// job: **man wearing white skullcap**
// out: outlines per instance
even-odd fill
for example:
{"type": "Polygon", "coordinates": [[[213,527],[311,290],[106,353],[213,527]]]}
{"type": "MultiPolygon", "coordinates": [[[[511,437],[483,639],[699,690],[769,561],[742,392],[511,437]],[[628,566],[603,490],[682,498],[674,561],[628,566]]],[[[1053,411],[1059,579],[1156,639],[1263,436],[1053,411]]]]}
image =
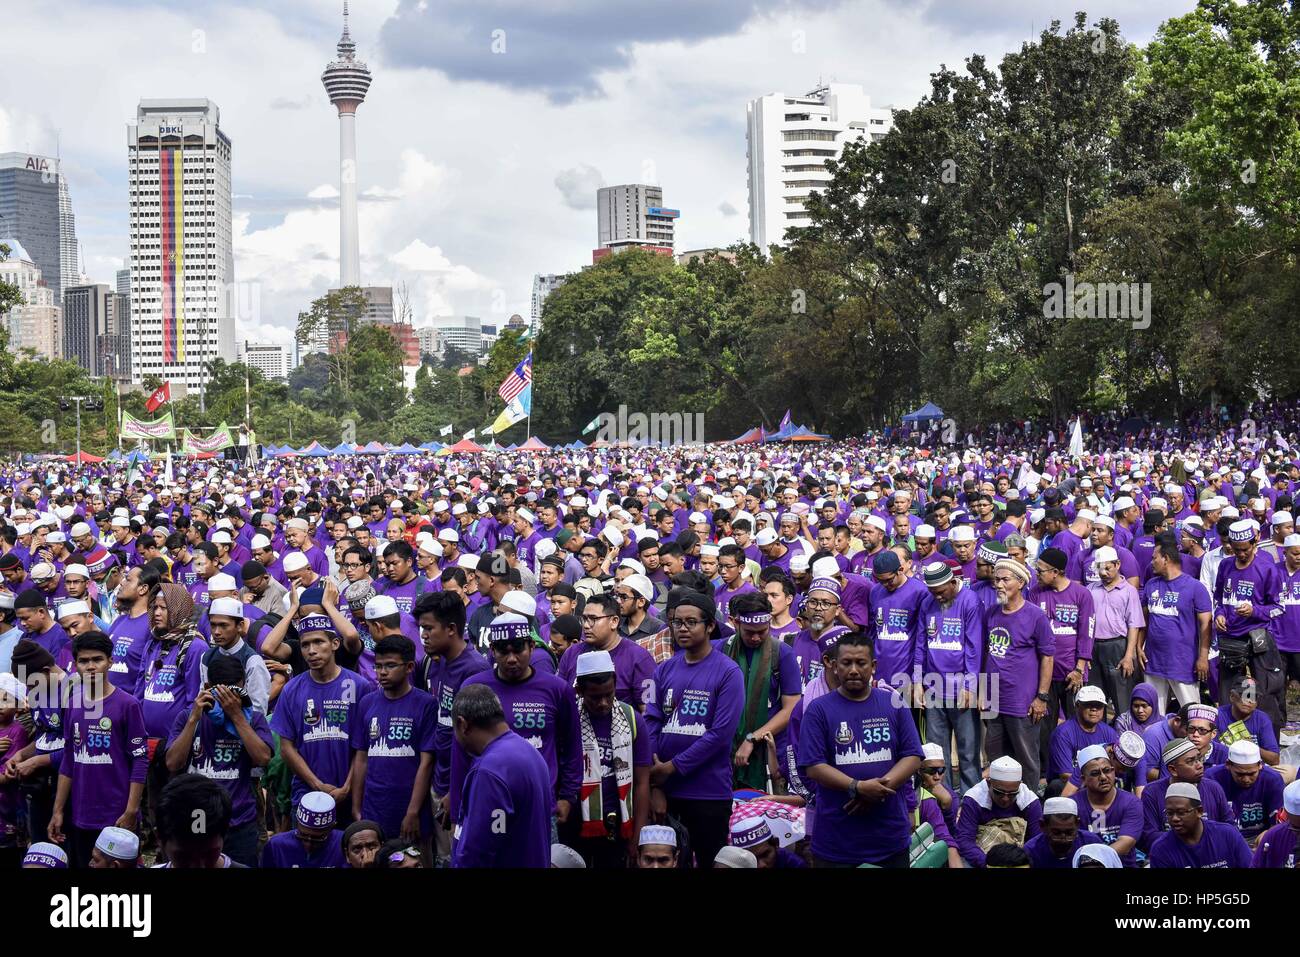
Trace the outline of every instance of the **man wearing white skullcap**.
{"type": "Polygon", "coordinates": [[[954,836],[962,857],[969,867],[985,868],[985,853],[978,845],[979,828],[996,821],[1011,821],[995,827],[1010,829],[1020,845],[1041,833],[1043,809],[1036,795],[1023,782],[1023,769],[1015,759],[1006,756],[997,758],[990,764],[987,777],[963,795],[954,836]]]}
{"type": "Polygon", "coordinates": [[[1080,827],[1079,810],[1074,800],[1062,797],[1052,797],[1043,802],[1042,832],[1025,843],[1025,851],[1034,869],[1067,869],[1071,867],[1075,854],[1079,848],[1088,845],[1104,843],[1101,838],[1080,827]]]}
{"type": "Polygon", "coordinates": [[[639,869],[674,869],[678,867],[678,854],[679,844],[677,834],[674,828],[664,825],[648,825],[641,828],[639,839],[638,864],[639,869]]]}
{"type": "Polygon", "coordinates": [[[955,822],[957,808],[956,799],[944,784],[947,763],[943,748],[935,743],[925,743],[922,747],[922,762],[914,781],[918,802],[916,809],[910,813],[914,826],[930,823],[935,841],[942,840],[947,846],[948,865],[952,868],[963,868],[960,855],[950,829],[950,822],[955,822]]]}
{"type": "Polygon", "coordinates": [[[1244,838],[1234,825],[1204,818],[1200,791],[1194,783],[1178,782],[1170,785],[1164,801],[1164,814],[1169,830],[1155,839],[1149,852],[1149,867],[1154,868],[1243,868],[1251,866],[1251,851],[1244,838]]]}
{"type": "Polygon", "coordinates": [[[139,862],[139,838],[135,833],[124,828],[112,826],[103,829],[96,840],[89,864],[90,869],[135,869],[139,862]]]}
{"type": "Polygon", "coordinates": [[[1248,738],[1233,741],[1229,749],[1226,763],[1209,768],[1205,774],[1205,778],[1218,784],[1223,790],[1230,806],[1232,822],[1253,847],[1261,834],[1275,823],[1278,813],[1284,805],[1283,795],[1286,782],[1278,771],[1263,763],[1260,746],[1248,738]]]}

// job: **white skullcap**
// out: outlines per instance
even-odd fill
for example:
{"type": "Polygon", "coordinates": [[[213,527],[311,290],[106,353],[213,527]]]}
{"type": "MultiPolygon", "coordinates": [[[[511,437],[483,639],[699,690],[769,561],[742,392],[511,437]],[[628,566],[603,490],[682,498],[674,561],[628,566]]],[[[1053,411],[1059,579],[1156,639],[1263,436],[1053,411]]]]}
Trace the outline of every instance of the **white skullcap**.
{"type": "Polygon", "coordinates": [[[677,842],[676,831],[671,827],[660,825],[646,825],[641,828],[638,841],[639,846],[654,845],[663,845],[677,848],[677,842]]]}
{"type": "Polygon", "coordinates": [[[934,743],[927,743],[922,746],[923,754],[923,760],[935,760],[944,761],[945,759],[943,748],[939,745],[934,743]]]}
{"type": "Polygon", "coordinates": [[[1300,815],[1300,779],[1286,786],[1283,795],[1283,801],[1284,807],[1288,815],[1300,815]]]}
{"type": "Polygon", "coordinates": [[[536,520],[536,516],[534,512],[524,506],[520,508],[516,509],[516,517],[530,524],[534,523],[536,520]]]}
{"type": "Polygon", "coordinates": [[[1119,557],[1117,551],[1112,547],[1108,546],[1104,546],[1096,549],[1093,553],[1093,561],[1098,564],[1102,563],[1119,562],[1119,557]]]}
{"type": "Polygon", "coordinates": [[[72,526],[71,534],[74,539],[87,535],[92,534],[90,526],[84,522],[78,522],[72,526]]]}
{"type": "Polygon", "coordinates": [[[536,545],[534,550],[536,558],[540,561],[556,553],[557,548],[553,539],[547,538],[542,538],[536,545]]]}
{"type": "Polygon", "coordinates": [[[233,576],[223,573],[219,573],[212,576],[208,581],[208,589],[210,592],[215,591],[232,591],[238,589],[238,584],[233,576]]]}
{"type": "Polygon", "coordinates": [[[129,830],[115,826],[111,826],[103,829],[97,838],[95,844],[95,848],[105,855],[116,860],[129,861],[135,861],[139,855],[139,837],[129,830]]]}
{"type": "Polygon", "coordinates": [[[250,542],[251,548],[255,550],[260,549],[269,549],[271,546],[271,540],[266,535],[258,534],[253,536],[250,542]]]}
{"type": "Polygon", "coordinates": [[[951,530],[949,537],[950,541],[959,543],[974,542],[976,537],[974,529],[966,525],[958,525],[951,530]]]}
{"type": "Polygon", "coordinates": [[[935,538],[938,532],[934,526],[927,524],[921,524],[915,529],[914,538],[935,538]]]}
{"type": "Polygon", "coordinates": [[[501,607],[521,615],[529,617],[535,616],[537,608],[535,599],[522,590],[511,590],[504,595],[500,602],[501,607]]]}
{"type": "Polygon", "coordinates": [[[1115,528],[1116,524],[1115,520],[1109,515],[1099,515],[1092,519],[1093,524],[1098,524],[1113,530],[1115,528]]]}
{"type": "Polygon", "coordinates": [[[309,562],[305,555],[301,552],[294,551],[288,553],[283,557],[282,566],[286,573],[309,567],[309,562]]]}
{"type": "Polygon", "coordinates": [[[576,676],[580,678],[588,675],[599,674],[612,674],[616,671],[610,652],[603,650],[591,650],[579,654],[576,665],[576,676]]]}
{"type": "Polygon", "coordinates": [[[641,574],[634,574],[625,578],[622,584],[631,589],[637,594],[648,602],[653,601],[654,595],[654,589],[652,584],[646,576],[641,574]]]}
{"type": "Polygon", "coordinates": [[[214,533],[210,540],[214,544],[232,544],[233,540],[229,532],[222,530],[214,533]]]}
{"type": "Polygon", "coordinates": [[[812,563],[811,568],[812,574],[814,578],[837,578],[840,574],[840,569],[837,561],[833,558],[829,557],[824,557],[812,563]]]}
{"type": "Polygon", "coordinates": [[[868,516],[865,521],[865,524],[869,524],[883,532],[887,531],[887,526],[884,520],[878,516],[873,514],[868,516]]]}
{"type": "Polygon", "coordinates": [[[1177,782],[1170,784],[1166,792],[1166,799],[1174,797],[1180,797],[1189,799],[1197,803],[1201,803],[1201,797],[1198,789],[1195,784],[1184,782],[1177,782]]]}
{"type": "Polygon", "coordinates": [[[1291,513],[1287,511],[1275,511],[1271,519],[1271,524],[1275,526],[1277,525],[1290,523],[1294,524],[1294,519],[1291,513]]]}
{"type": "Polygon", "coordinates": [[[1023,771],[1021,765],[1012,758],[1005,756],[994,760],[990,765],[989,772],[989,780],[1008,783],[1020,783],[1023,778],[1023,771]]]}
{"type": "Polygon", "coordinates": [[[286,528],[295,529],[302,531],[307,531],[309,528],[308,522],[302,518],[295,517],[288,520],[285,524],[286,528]]]}
{"type": "Polygon", "coordinates": [[[1260,748],[1255,742],[1248,740],[1240,740],[1233,743],[1229,749],[1228,762],[1237,765],[1248,765],[1260,763],[1262,759],[1260,748]]]}
{"type": "Polygon", "coordinates": [[[419,551],[438,557],[442,557],[444,550],[441,544],[430,535],[419,542],[419,551]]]}
{"type": "Polygon", "coordinates": [[[238,619],[243,618],[244,614],[243,604],[237,599],[228,597],[212,599],[209,609],[209,616],[224,616],[238,619]]]}
{"type": "Polygon", "coordinates": [[[91,577],[88,568],[84,564],[78,563],[74,563],[66,566],[63,573],[65,579],[69,576],[77,576],[89,579],[91,577]]]}
{"type": "Polygon", "coordinates": [[[78,614],[91,614],[90,606],[84,600],[71,600],[63,602],[58,608],[57,615],[59,620],[78,614]]]}
{"type": "Polygon", "coordinates": [[[1043,816],[1054,815],[1071,815],[1077,817],[1079,813],[1075,801],[1069,798],[1059,797],[1053,797],[1046,800],[1043,805],[1043,816]]]}
{"type": "Polygon", "coordinates": [[[399,610],[395,600],[389,595],[376,595],[366,602],[364,609],[364,617],[366,621],[370,621],[398,614],[399,610]]]}
{"type": "MultiPolygon", "coordinates": [[[[800,572],[807,571],[809,567],[809,559],[806,553],[801,553],[791,557],[790,564],[791,572],[800,572]]],[[[838,564],[836,573],[838,575],[838,564]]]]}

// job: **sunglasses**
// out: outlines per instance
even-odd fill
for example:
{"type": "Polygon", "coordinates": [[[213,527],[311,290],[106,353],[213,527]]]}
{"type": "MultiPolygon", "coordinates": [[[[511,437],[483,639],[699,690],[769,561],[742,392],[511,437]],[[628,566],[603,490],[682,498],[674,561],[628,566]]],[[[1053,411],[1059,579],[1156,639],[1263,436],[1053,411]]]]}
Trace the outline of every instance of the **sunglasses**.
{"type": "Polygon", "coordinates": [[[942,775],[946,770],[946,766],[941,766],[937,767],[923,767],[920,769],[920,773],[926,775],[942,775]]]}

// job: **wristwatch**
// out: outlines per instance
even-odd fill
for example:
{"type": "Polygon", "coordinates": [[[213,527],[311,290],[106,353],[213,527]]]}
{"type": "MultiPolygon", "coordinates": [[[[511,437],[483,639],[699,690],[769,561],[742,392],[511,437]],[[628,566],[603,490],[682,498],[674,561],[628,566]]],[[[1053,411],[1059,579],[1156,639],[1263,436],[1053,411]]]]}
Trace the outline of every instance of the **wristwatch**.
{"type": "Polygon", "coordinates": [[[751,732],[746,734],[744,740],[747,742],[753,743],[757,740],[755,734],[751,732]]]}
{"type": "Polygon", "coordinates": [[[1037,700],[1048,703],[1050,699],[1048,694],[1044,692],[1039,692],[1036,696],[1037,700]]]}
{"type": "Polygon", "coordinates": [[[851,779],[851,784],[847,790],[851,798],[855,798],[858,797],[857,786],[860,780],[856,779],[851,779]]]}

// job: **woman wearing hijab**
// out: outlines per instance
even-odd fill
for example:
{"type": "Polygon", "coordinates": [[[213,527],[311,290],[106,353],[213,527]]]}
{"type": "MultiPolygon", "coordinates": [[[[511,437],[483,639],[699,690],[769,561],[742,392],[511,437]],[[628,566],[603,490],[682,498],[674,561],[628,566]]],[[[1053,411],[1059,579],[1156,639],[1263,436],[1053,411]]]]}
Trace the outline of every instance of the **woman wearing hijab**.
{"type": "Polygon", "coordinates": [[[151,636],[144,649],[143,660],[144,666],[138,678],[134,692],[141,705],[148,740],[149,772],[146,784],[147,808],[156,813],[156,803],[168,776],[164,758],[166,749],[158,744],[166,739],[178,716],[188,714],[201,688],[201,660],[208,647],[197,630],[197,609],[185,586],[174,583],[162,583],[159,587],[150,607],[151,636]]]}
{"type": "Polygon", "coordinates": [[[1122,734],[1126,731],[1133,731],[1141,735],[1151,726],[1158,723],[1160,719],[1158,704],[1159,700],[1157,692],[1153,684],[1144,682],[1136,685],[1130,697],[1130,709],[1116,716],[1113,726],[1117,734],[1122,734]]]}

